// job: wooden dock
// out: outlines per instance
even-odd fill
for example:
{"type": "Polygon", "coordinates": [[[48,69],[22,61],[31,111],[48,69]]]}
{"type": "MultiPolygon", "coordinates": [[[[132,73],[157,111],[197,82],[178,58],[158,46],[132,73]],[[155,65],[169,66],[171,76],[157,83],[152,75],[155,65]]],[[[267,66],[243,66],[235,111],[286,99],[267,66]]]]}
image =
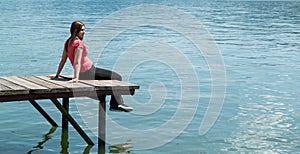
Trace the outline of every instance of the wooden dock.
{"type": "Polygon", "coordinates": [[[89,145],[94,145],[93,141],[89,138],[76,121],[69,113],[69,99],[73,97],[88,97],[100,100],[99,106],[98,125],[98,145],[102,145],[105,143],[106,121],[106,107],[105,96],[114,94],[125,95],[133,95],[136,89],[139,89],[139,86],[137,85],[115,80],[81,80],[77,83],[69,83],[65,78],[51,79],[46,76],[10,76],[6,77],[0,77],[0,102],[11,102],[28,100],[42,115],[52,126],[57,127],[59,126],[38,103],[37,100],[44,99],[49,99],[57,108],[62,114],[62,128],[68,128],[68,121],[89,145]],[[60,103],[57,98],[62,98],[62,102],[60,103]]]}

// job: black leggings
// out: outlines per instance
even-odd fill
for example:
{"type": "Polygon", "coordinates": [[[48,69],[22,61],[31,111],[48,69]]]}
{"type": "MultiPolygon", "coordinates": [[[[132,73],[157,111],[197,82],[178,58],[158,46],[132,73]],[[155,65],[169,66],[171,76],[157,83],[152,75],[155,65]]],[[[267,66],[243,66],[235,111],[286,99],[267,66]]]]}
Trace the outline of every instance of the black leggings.
{"type": "MultiPolygon", "coordinates": [[[[80,72],[79,77],[79,79],[86,80],[117,80],[122,81],[122,77],[118,73],[108,70],[100,68],[97,68],[93,65],[88,71],[84,72],[80,72]]],[[[115,106],[115,107],[119,105],[120,104],[124,104],[123,100],[121,96],[122,95],[112,95],[111,98],[110,102],[110,106],[115,106]]]]}

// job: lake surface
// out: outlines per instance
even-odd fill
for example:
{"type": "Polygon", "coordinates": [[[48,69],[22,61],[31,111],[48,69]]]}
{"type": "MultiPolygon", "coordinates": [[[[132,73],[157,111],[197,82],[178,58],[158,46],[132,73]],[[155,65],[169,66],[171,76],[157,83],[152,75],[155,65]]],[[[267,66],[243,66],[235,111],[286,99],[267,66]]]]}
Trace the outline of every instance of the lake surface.
{"type": "MultiPolygon", "coordinates": [[[[134,112],[130,113],[107,112],[109,124],[107,131],[108,142],[105,149],[106,153],[191,153],[299,153],[300,145],[300,97],[299,92],[300,82],[300,1],[277,1],[255,2],[236,1],[232,2],[187,1],[105,1],[60,1],[50,0],[45,2],[30,0],[0,1],[1,16],[0,37],[0,76],[46,75],[55,73],[61,56],[64,41],[69,37],[69,25],[77,19],[86,23],[86,42],[90,50],[90,56],[96,66],[115,70],[123,75],[123,80],[141,85],[134,96],[124,96],[126,103],[134,107],[134,112]],[[217,119],[204,135],[199,130],[205,116],[211,104],[213,93],[220,98],[217,107],[222,107],[220,111],[211,112],[217,119]],[[207,32],[199,38],[209,35],[213,40],[219,52],[211,53],[198,46],[197,36],[202,32],[207,32]],[[213,64],[206,58],[211,54],[218,58],[213,64]],[[225,81],[227,85],[211,86],[215,81],[225,81]],[[221,72],[219,76],[214,76],[212,72],[221,72]],[[217,71],[213,68],[214,64],[219,67],[217,71]],[[219,87],[221,91],[213,91],[219,87]],[[221,90],[225,86],[226,91],[221,90]],[[152,12],[149,8],[154,8],[152,12]]],[[[97,145],[90,148],[70,125],[68,132],[62,131],[61,127],[52,128],[27,101],[21,102],[0,103],[0,153],[98,153],[97,145]],[[69,137],[65,139],[66,132],[69,137]]],[[[93,124],[97,117],[97,102],[86,98],[71,99],[70,112],[96,143],[97,137],[93,132],[98,126],[93,124]]],[[[40,103],[58,123],[62,117],[53,104],[46,100],[41,100],[40,103]]],[[[67,62],[62,74],[72,74],[72,66],[67,62]]]]}

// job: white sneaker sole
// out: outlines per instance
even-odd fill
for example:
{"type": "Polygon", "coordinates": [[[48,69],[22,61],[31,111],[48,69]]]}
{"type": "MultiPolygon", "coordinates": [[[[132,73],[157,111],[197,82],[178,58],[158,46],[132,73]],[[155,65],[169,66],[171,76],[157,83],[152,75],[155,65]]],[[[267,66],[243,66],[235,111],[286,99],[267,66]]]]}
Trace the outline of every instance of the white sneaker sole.
{"type": "Polygon", "coordinates": [[[128,111],[126,112],[131,112],[133,109],[134,108],[122,105],[118,105],[118,108],[123,108],[121,109],[128,111]]]}

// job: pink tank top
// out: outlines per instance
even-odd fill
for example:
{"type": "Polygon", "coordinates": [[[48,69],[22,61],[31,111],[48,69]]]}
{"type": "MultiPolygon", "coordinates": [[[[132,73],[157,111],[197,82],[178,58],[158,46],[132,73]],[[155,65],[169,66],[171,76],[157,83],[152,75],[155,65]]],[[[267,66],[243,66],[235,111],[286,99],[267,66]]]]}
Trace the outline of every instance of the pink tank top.
{"type": "Polygon", "coordinates": [[[87,57],[88,51],[88,50],[85,46],[83,42],[84,41],[79,40],[75,40],[68,48],[68,57],[72,65],[73,66],[74,66],[75,50],[76,48],[81,47],[83,48],[83,50],[81,62],[80,72],[85,72],[91,68],[93,64],[91,60],[87,57]]]}

